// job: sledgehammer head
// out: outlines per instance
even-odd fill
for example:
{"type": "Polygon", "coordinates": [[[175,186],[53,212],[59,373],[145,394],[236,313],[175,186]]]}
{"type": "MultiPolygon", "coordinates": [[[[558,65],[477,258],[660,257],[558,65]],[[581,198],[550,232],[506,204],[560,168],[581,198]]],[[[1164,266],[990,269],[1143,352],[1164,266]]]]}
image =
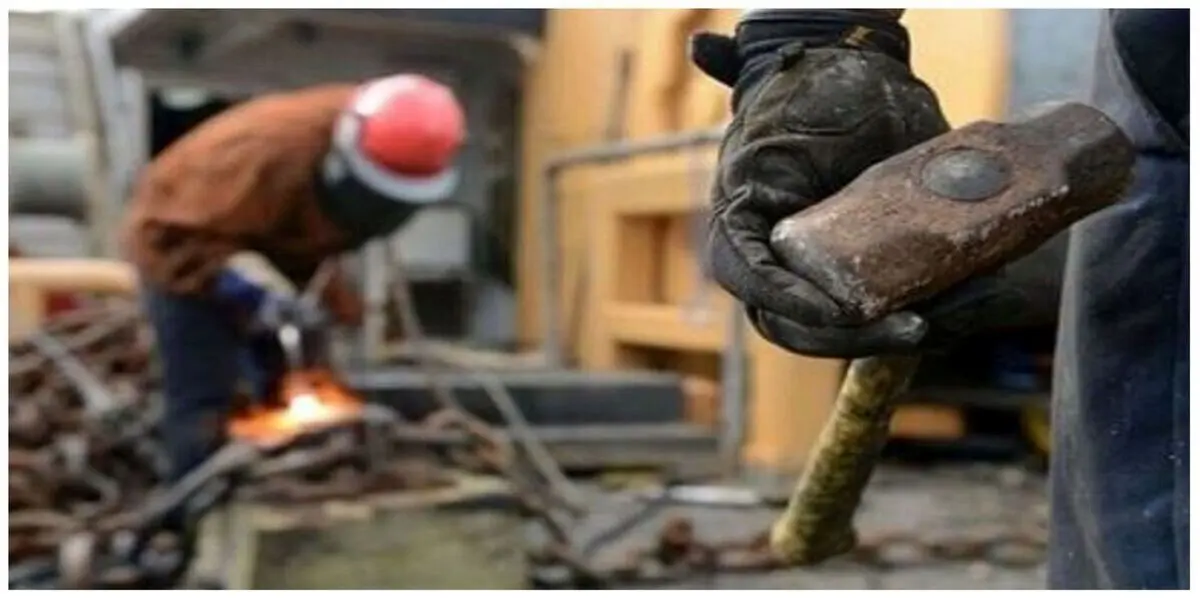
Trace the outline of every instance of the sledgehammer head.
{"type": "Polygon", "coordinates": [[[1115,124],[1096,109],[1075,103],[1059,105],[1027,120],[1009,123],[977,122],[949,132],[873,166],[837,194],[776,224],[770,243],[783,265],[823,289],[853,320],[870,321],[937,294],[974,275],[993,270],[1028,253],[1080,219],[1117,201],[1131,180],[1135,154],[1131,143],[1115,124]]]}

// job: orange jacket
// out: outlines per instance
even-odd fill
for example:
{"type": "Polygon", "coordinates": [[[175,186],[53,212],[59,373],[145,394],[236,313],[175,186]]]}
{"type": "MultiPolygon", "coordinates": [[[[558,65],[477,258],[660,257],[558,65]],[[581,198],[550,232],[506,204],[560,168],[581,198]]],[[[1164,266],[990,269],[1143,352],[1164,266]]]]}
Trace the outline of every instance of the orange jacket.
{"type": "MultiPolygon", "coordinates": [[[[329,149],[335,121],[356,87],[350,85],[329,85],[256,98],[212,118],[172,144],[147,166],[138,181],[122,227],[121,242],[128,259],[135,264],[144,280],[178,294],[207,294],[217,273],[232,254],[247,250],[261,254],[300,289],[312,276],[322,260],[348,249],[346,236],[318,210],[316,192],[319,167],[329,149]]],[[[332,316],[346,324],[359,324],[363,310],[361,301],[338,273],[327,285],[324,301],[332,316]]]]}

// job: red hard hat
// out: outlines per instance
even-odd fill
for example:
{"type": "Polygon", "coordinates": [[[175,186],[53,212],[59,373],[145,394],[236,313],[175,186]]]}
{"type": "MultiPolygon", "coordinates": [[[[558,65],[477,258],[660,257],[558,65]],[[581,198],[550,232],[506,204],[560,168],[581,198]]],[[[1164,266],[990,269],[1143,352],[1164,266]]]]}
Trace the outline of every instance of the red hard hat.
{"type": "Polygon", "coordinates": [[[362,87],[352,100],[351,111],[361,119],[357,140],[358,149],[368,160],[385,169],[401,175],[420,177],[437,175],[450,166],[465,138],[465,117],[461,106],[450,88],[424,76],[405,74],[372,81],[362,87]]]}
{"type": "Polygon", "coordinates": [[[325,174],[335,180],[342,176],[350,176],[372,191],[401,202],[433,202],[451,197],[460,178],[452,164],[465,138],[465,119],[463,110],[450,88],[424,76],[405,74],[370,81],[358,90],[335,127],[333,145],[342,166],[325,174]]]}

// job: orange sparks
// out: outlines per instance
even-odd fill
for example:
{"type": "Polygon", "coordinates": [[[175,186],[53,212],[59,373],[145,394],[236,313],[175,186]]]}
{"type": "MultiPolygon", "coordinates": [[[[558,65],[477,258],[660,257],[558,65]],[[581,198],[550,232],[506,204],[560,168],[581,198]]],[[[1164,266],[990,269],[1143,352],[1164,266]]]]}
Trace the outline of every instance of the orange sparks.
{"type": "Polygon", "coordinates": [[[256,443],[269,444],[280,442],[295,435],[356,418],[361,412],[361,401],[345,391],[329,374],[321,373],[287,374],[281,386],[282,396],[286,399],[283,406],[255,407],[243,414],[235,416],[230,422],[229,433],[233,438],[256,443]]]}

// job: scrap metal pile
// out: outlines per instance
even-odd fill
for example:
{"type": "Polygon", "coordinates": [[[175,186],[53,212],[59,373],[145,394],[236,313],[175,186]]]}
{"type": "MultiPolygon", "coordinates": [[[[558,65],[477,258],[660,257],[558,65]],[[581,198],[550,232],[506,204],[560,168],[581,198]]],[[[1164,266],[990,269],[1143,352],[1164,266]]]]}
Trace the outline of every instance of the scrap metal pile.
{"type": "MultiPolygon", "coordinates": [[[[182,515],[190,523],[233,496],[276,504],[362,496],[376,492],[429,488],[449,484],[451,468],[503,476],[529,517],[542,525],[549,542],[529,554],[535,571],[558,570],[567,574],[554,585],[596,587],[637,580],[649,572],[706,570],[724,563],[676,522],[652,546],[629,555],[629,562],[602,568],[593,564],[596,551],[621,537],[625,529],[610,531],[578,549],[571,533],[573,524],[586,513],[579,493],[532,433],[506,389],[482,373],[479,381],[506,420],[506,430],[496,430],[465,411],[432,369],[426,371],[431,390],[444,407],[414,424],[386,407],[361,403],[347,393],[342,401],[304,409],[333,413],[308,417],[310,426],[287,426],[291,411],[257,409],[238,413],[230,425],[231,442],[173,486],[164,486],[167,469],[159,420],[162,404],[150,333],[133,303],[111,300],[58,317],[30,338],[10,344],[10,588],[154,588],[175,585],[192,560],[176,528],[163,527],[168,517],[182,515]]],[[[736,561],[768,568],[775,566],[762,544],[734,545],[754,558],[736,561]]],[[[337,387],[333,375],[315,372],[308,384],[337,387]]],[[[663,506],[651,503],[627,522],[632,524],[663,506]]]]}
{"type": "MultiPolygon", "coordinates": [[[[68,580],[85,572],[97,545],[128,546],[133,541],[120,534],[125,513],[147,500],[161,482],[167,470],[156,429],[160,404],[149,363],[149,342],[132,305],[110,304],[76,311],[53,321],[43,330],[10,346],[9,403],[9,546],[10,584],[59,577],[68,580]]],[[[146,574],[150,578],[168,575],[176,558],[163,556],[167,543],[160,540],[141,549],[150,563],[163,567],[162,574],[146,574]]],[[[122,570],[105,574],[105,585],[136,584],[141,575],[122,570]]],[[[116,552],[134,551],[120,546],[116,552]]]]}
{"type": "MultiPolygon", "coordinates": [[[[611,578],[584,563],[573,551],[569,523],[584,513],[576,491],[532,434],[505,389],[484,378],[481,383],[510,422],[504,435],[463,410],[451,393],[430,372],[432,389],[445,408],[411,424],[386,407],[356,403],[348,418],[317,418],[307,427],[272,427],[288,417],[285,411],[243,413],[231,423],[232,441],[174,486],[164,486],[167,469],[159,421],[161,398],[149,331],[131,302],[109,301],[57,317],[33,336],[10,344],[10,530],[10,588],[142,588],[174,585],[192,560],[177,528],[163,527],[169,517],[193,522],[234,495],[272,503],[303,502],[449,485],[451,468],[503,475],[529,516],[543,525],[551,540],[537,562],[567,565],[571,580],[599,586],[611,578]]],[[[330,377],[319,385],[336,385],[330,377]]]]}
{"type": "MultiPolygon", "coordinates": [[[[533,472],[523,468],[506,440],[449,400],[447,408],[418,423],[405,423],[398,414],[381,406],[359,406],[350,419],[332,419],[312,427],[283,431],[274,440],[232,441],[176,485],[163,487],[166,465],[158,419],[162,399],[152,359],[150,335],[134,305],[124,302],[107,302],[59,317],[30,338],[10,344],[10,530],[10,587],[92,587],[115,588],[158,587],[175,581],[188,566],[182,543],[162,527],[167,518],[182,514],[195,519],[234,494],[269,502],[300,502],[449,484],[448,467],[504,474],[525,504],[547,524],[557,540],[565,540],[564,526],[550,513],[565,507],[576,510],[533,472]]],[[[566,478],[555,470],[549,480],[560,484],[566,478]]],[[[545,472],[545,460],[530,463],[545,472]]]]}
{"type": "MultiPolygon", "coordinates": [[[[699,539],[690,521],[671,518],[651,545],[631,552],[617,565],[598,566],[597,551],[623,538],[633,528],[672,503],[649,500],[616,526],[585,543],[575,539],[574,526],[586,513],[581,496],[533,435],[503,386],[480,372],[480,384],[507,420],[504,431],[491,427],[465,411],[434,369],[426,369],[430,389],[443,407],[416,424],[383,406],[353,403],[348,418],[310,418],[310,426],[272,430],[262,413],[245,413],[235,424],[275,435],[231,442],[173,487],[164,487],[166,465],[158,419],[162,402],[149,332],[134,304],[112,300],[63,315],[29,338],[10,344],[9,588],[157,588],[178,585],[192,558],[174,528],[163,527],[168,516],[183,514],[191,523],[233,496],[273,503],[302,502],[448,485],[453,470],[491,473],[504,477],[529,517],[540,524],[549,537],[545,546],[529,550],[530,561],[541,584],[568,587],[605,587],[731,571],[773,570],[781,566],[769,551],[765,530],[738,541],[713,543],[699,539]],[[543,581],[545,573],[561,573],[543,581]]],[[[1009,564],[1037,564],[1044,544],[1044,534],[1008,531],[935,541],[895,536],[864,540],[850,557],[874,566],[887,566],[895,549],[914,548],[928,560],[1002,560],[1005,548],[1015,547],[1022,558],[1009,564]]]]}

